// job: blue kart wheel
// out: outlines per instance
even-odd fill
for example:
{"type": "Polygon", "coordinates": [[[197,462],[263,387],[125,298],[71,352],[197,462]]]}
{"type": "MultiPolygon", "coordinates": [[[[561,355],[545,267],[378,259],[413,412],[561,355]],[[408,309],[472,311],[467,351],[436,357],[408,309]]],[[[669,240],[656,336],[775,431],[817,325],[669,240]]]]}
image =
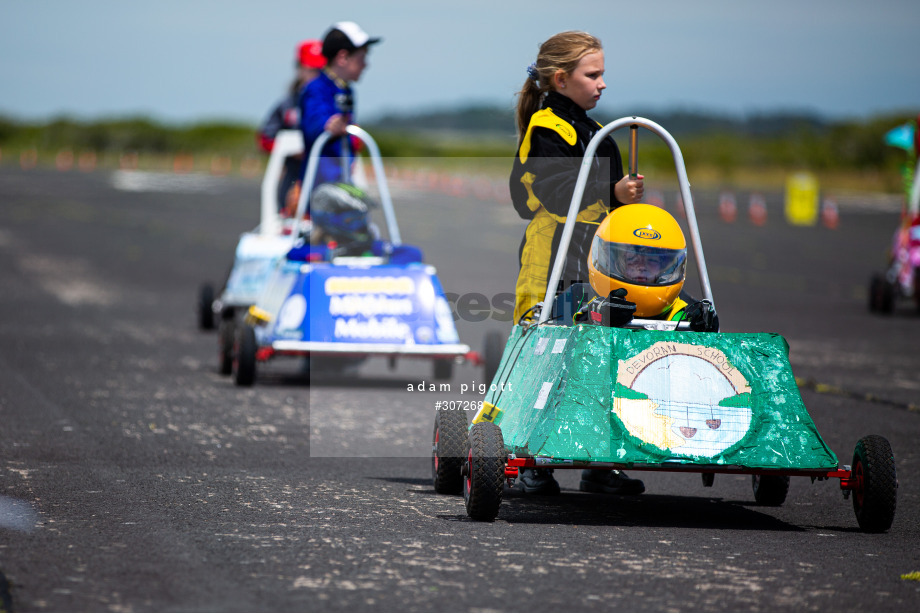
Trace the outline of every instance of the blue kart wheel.
{"type": "Polygon", "coordinates": [[[236,322],[231,311],[228,318],[226,315],[220,320],[218,327],[218,372],[222,375],[231,375],[233,368],[233,363],[234,341],[236,334],[236,322]]]}
{"type": "Polygon", "coordinates": [[[453,375],[453,359],[433,359],[433,378],[436,380],[443,381],[452,379],[453,375]]]}
{"type": "Polygon", "coordinates": [[[234,380],[237,385],[242,386],[252,386],[255,380],[256,368],[256,359],[257,343],[254,328],[249,325],[244,325],[239,331],[235,347],[233,367],[234,365],[234,380]]]}
{"type": "Polygon", "coordinates": [[[212,305],[214,301],[214,290],[212,284],[205,283],[200,286],[199,291],[198,303],[197,307],[198,325],[199,329],[204,330],[211,330],[215,327],[214,320],[214,315],[212,305]]]}

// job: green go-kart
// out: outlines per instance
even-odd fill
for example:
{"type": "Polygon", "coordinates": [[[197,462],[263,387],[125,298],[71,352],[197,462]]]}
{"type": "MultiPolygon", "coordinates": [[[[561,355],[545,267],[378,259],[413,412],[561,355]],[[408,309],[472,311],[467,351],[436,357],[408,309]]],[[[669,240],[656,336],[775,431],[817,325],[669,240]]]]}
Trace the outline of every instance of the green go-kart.
{"type": "MultiPolygon", "coordinates": [[[[433,430],[432,471],[435,491],[446,494],[463,494],[469,517],[489,522],[499,515],[505,482],[511,485],[523,468],[699,472],[705,486],[712,486],[715,474],[751,474],[755,501],[776,507],[785,501],[791,476],[805,476],[820,480],[838,478],[844,497],[852,497],[859,528],[870,533],[889,530],[895,514],[898,481],[890,442],[878,435],[865,436],[856,444],[852,465],[839,465],[835,454],[822,439],[802,402],[788,359],[788,344],[779,334],[694,332],[687,322],[633,319],[621,327],[590,324],[557,325],[550,317],[556,294],[549,290],[534,320],[517,324],[506,343],[482,406],[469,425],[465,412],[437,410],[433,430]]],[[[584,159],[592,160],[600,140],[618,128],[630,127],[630,172],[636,171],[636,132],[641,126],[666,142],[673,156],[702,295],[714,305],[683,157],[672,135],[648,119],[629,117],[610,122],[589,142],[584,159]]],[[[556,289],[591,165],[582,163],[548,286],[556,289]]]]}

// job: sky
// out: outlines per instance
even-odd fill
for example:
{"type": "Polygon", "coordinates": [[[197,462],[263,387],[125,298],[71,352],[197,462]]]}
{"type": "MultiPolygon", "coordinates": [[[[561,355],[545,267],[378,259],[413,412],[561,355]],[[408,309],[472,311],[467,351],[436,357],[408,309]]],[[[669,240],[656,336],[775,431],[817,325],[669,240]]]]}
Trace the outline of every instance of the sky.
{"type": "Polygon", "coordinates": [[[1,0],[0,5],[0,114],[34,122],[64,115],[84,120],[145,115],[170,123],[229,120],[257,124],[292,81],[294,50],[301,39],[321,37],[335,21],[352,20],[383,41],[371,49],[368,68],[355,87],[359,123],[393,112],[406,114],[473,104],[492,104],[510,108],[542,41],[562,30],[586,30],[601,39],[605,50],[607,88],[597,109],[606,113],[651,116],[652,109],[702,111],[736,117],[769,112],[806,112],[837,119],[858,119],[886,113],[920,109],[920,74],[916,46],[920,33],[920,3],[916,0],[583,0],[464,0],[448,2],[412,0],[324,2],[305,0],[158,0],[152,3],[117,0],[1,0]]]}

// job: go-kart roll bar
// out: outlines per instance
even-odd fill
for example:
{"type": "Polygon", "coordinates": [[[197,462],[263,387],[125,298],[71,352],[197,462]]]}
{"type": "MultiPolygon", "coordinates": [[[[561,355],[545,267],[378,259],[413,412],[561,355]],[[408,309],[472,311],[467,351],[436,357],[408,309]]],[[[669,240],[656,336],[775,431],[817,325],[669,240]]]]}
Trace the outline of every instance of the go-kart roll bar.
{"type": "MultiPolygon", "coordinates": [[[[357,126],[349,125],[346,129],[347,133],[357,138],[367,146],[377,182],[382,207],[386,221],[389,241],[394,245],[401,245],[401,239],[383,166],[378,146],[369,133],[357,126]]],[[[300,220],[305,215],[308,198],[311,191],[307,186],[313,186],[317,173],[322,149],[332,136],[329,132],[323,132],[314,142],[308,155],[308,163],[294,219],[300,220]]]]}
{"type": "Polygon", "coordinates": [[[645,128],[656,134],[668,145],[674,160],[680,191],[687,217],[691,240],[697,265],[702,292],[705,298],[714,304],[712,293],[699,234],[697,222],[685,166],[680,149],[673,137],[661,126],[650,120],[638,117],[624,117],[607,124],[592,138],[587,147],[581,165],[548,285],[538,323],[543,325],[551,315],[557,286],[561,278],[564,265],[575,223],[595,153],[602,139],[606,138],[611,132],[621,127],[637,125],[645,128]]]}
{"type": "Polygon", "coordinates": [[[278,212],[278,188],[286,158],[303,152],[304,147],[302,135],[299,130],[282,130],[277,133],[266,168],[261,185],[261,210],[259,230],[260,234],[273,236],[280,233],[281,222],[278,212]]]}

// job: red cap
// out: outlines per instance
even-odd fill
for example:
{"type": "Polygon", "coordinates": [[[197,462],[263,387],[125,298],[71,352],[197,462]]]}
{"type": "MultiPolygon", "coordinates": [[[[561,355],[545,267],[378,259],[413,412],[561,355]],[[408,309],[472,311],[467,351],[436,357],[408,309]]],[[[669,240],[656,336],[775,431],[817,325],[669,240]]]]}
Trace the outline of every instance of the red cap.
{"type": "Polygon", "coordinates": [[[299,66],[307,68],[322,69],[326,64],[326,59],[322,53],[322,41],[315,39],[308,39],[299,44],[297,60],[299,66]]]}

